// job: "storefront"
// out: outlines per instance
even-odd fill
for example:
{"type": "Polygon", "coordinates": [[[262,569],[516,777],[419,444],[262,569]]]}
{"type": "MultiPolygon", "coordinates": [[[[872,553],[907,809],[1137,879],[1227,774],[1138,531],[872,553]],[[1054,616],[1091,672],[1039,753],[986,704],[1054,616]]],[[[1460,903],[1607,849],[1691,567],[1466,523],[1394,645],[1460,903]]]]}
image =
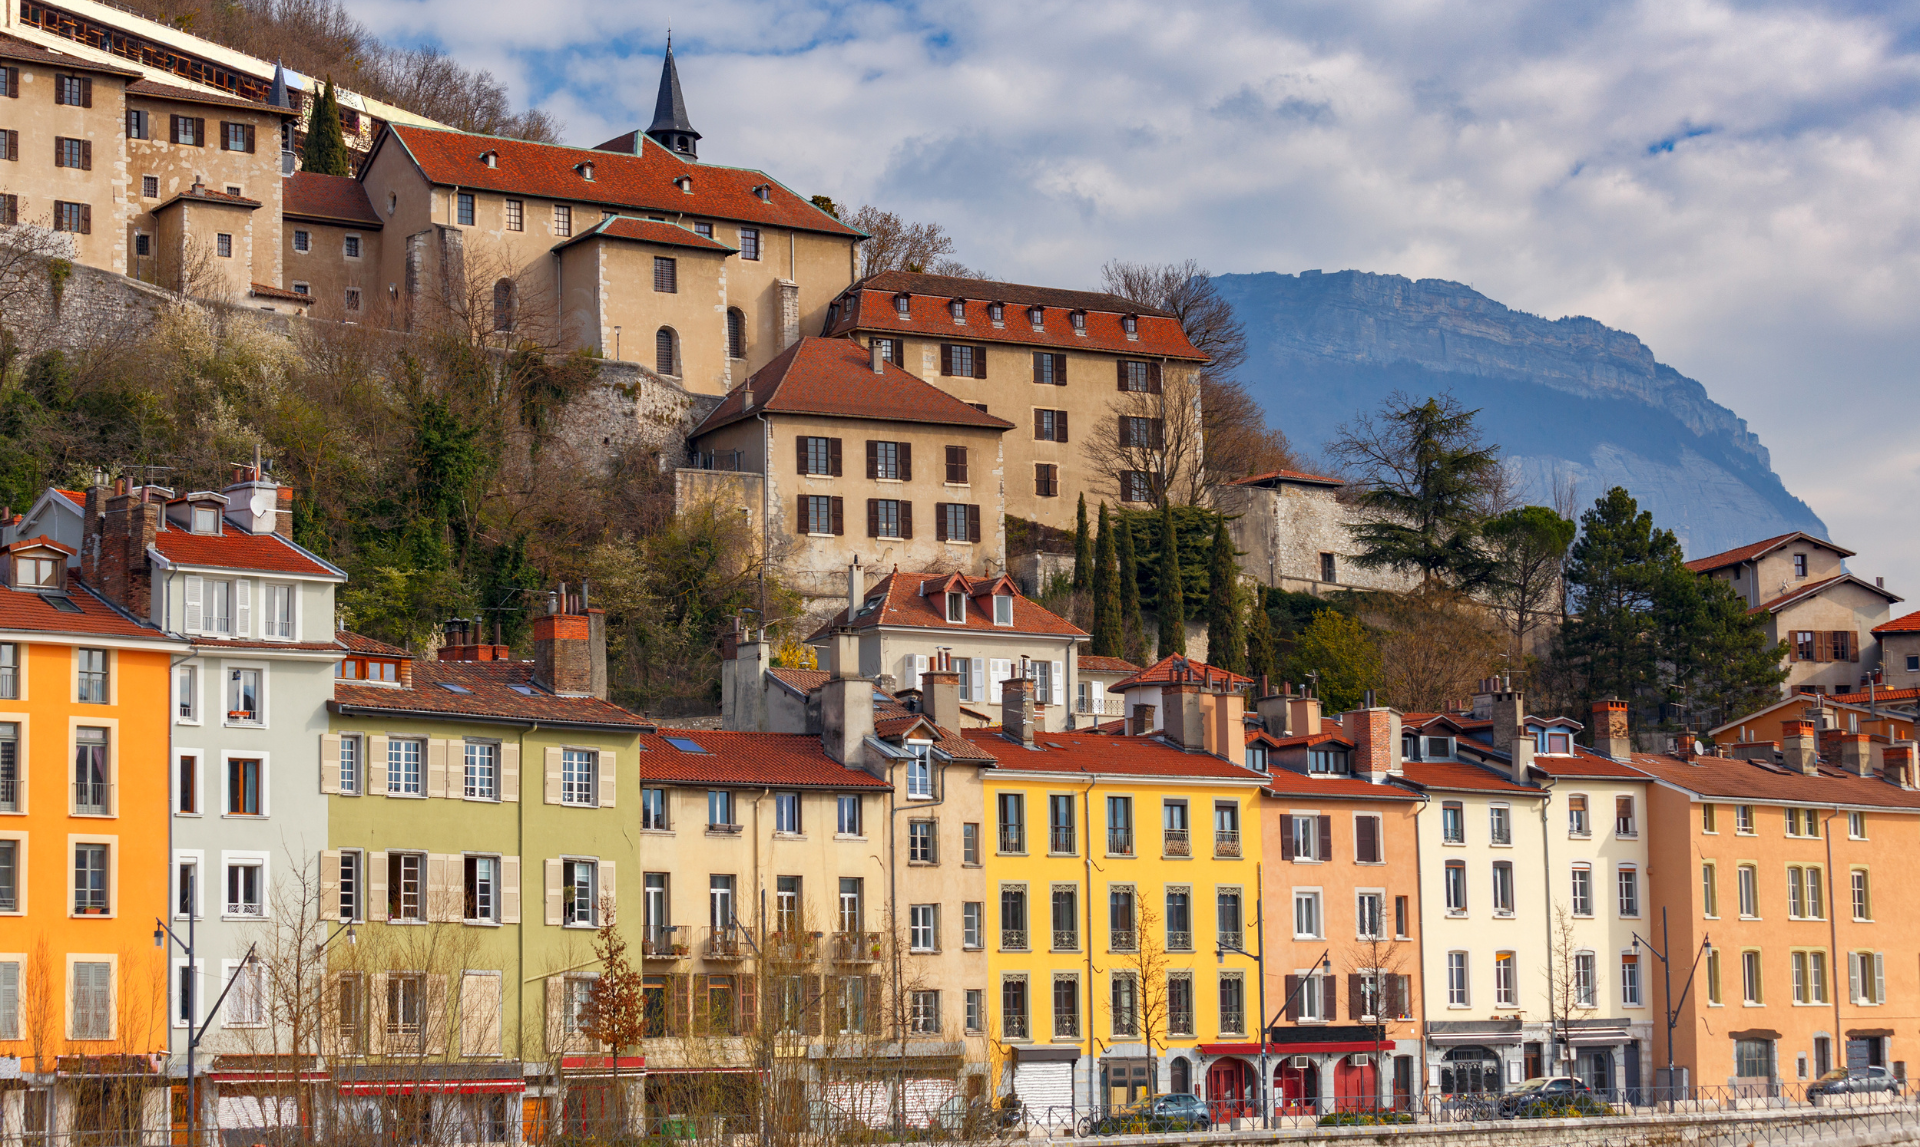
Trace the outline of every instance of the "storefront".
{"type": "MultiPolygon", "coordinates": [[[[519,1061],[478,1064],[409,1064],[345,1065],[333,1073],[343,1137],[348,1131],[369,1132],[395,1144],[428,1144],[447,1141],[475,1144],[520,1143],[526,1078],[519,1061]]],[[[531,1139],[539,1142],[537,1129],[531,1139]]]]}
{"type": "MultiPolygon", "coordinates": [[[[1418,1090],[1414,1087],[1417,1041],[1382,1039],[1380,1028],[1366,1025],[1276,1026],[1265,1049],[1272,1109],[1277,1114],[1304,1115],[1342,1111],[1368,1111],[1409,1106],[1418,1090]]],[[[1205,1094],[1217,1120],[1258,1116],[1260,1109],[1259,1067],[1262,1048],[1258,1044],[1202,1044],[1198,1050],[1207,1058],[1205,1094]]]]}

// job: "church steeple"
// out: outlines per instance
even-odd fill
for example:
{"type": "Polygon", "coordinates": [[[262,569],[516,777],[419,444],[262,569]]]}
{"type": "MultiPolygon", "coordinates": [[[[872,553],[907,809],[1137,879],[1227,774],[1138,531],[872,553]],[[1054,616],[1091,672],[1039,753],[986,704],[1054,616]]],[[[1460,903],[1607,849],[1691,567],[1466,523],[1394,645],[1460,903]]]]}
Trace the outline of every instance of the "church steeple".
{"type": "Polygon", "coordinates": [[[646,134],[671,152],[690,160],[697,160],[697,143],[701,135],[690,125],[671,47],[670,32],[656,100],[654,119],[646,134]]]}

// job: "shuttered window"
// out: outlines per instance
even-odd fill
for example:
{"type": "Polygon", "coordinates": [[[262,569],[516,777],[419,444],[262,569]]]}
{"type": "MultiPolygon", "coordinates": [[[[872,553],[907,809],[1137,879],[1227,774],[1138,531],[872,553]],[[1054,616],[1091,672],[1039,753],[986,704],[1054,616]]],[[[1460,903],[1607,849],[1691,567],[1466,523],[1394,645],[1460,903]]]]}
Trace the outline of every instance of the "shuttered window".
{"type": "Polygon", "coordinates": [[[946,482],[950,484],[969,484],[969,476],[967,447],[950,445],[945,448],[946,466],[946,482]]]}
{"type": "Polygon", "coordinates": [[[0,131],[0,159],[11,161],[18,161],[18,151],[19,135],[17,130],[6,129],[0,131]]]}
{"type": "Polygon", "coordinates": [[[55,137],[55,166],[83,170],[91,170],[91,142],[77,138],[55,137]]]}
{"type": "Polygon", "coordinates": [[[1057,466],[1053,464],[1037,463],[1035,469],[1035,494],[1040,497],[1058,497],[1058,475],[1057,466]]]}
{"type": "Polygon", "coordinates": [[[1067,381],[1066,355],[1062,354],[1043,352],[1035,352],[1033,357],[1034,361],[1034,379],[1035,384],[1065,386],[1067,381]]]}
{"type": "Polygon", "coordinates": [[[1034,413],[1034,440],[1045,441],[1064,442],[1068,441],[1068,412],[1064,410],[1036,409],[1034,413]]]}
{"type": "Polygon", "coordinates": [[[653,262],[653,288],[656,293],[677,293],[677,259],[670,257],[655,256],[653,262]]]}
{"type": "Polygon", "coordinates": [[[92,82],[90,78],[72,75],[56,75],[55,80],[55,102],[59,105],[83,107],[92,107],[92,82]]]}
{"type": "Polygon", "coordinates": [[[54,230],[71,232],[81,234],[91,234],[91,212],[90,205],[60,201],[54,203],[54,230]]]}
{"type": "Polygon", "coordinates": [[[663,327],[656,332],[656,372],[663,375],[676,375],[676,338],[671,328],[663,327]]]}
{"type": "Polygon", "coordinates": [[[970,504],[950,503],[936,503],[936,540],[959,542],[978,542],[980,538],[979,506],[970,504]]]}
{"type": "Polygon", "coordinates": [[[221,121],[221,145],[223,151],[251,153],[255,153],[255,129],[253,125],[237,122],[221,121]]]}
{"type": "Polygon", "coordinates": [[[113,1036],[113,967],[111,963],[82,961],[72,964],[72,1012],[71,1027],[75,1040],[108,1040],[113,1036]]]}
{"type": "Polygon", "coordinates": [[[1158,394],[1162,392],[1160,363],[1129,360],[1121,360],[1118,365],[1118,389],[1125,392],[1158,394]]]}
{"type": "Polygon", "coordinates": [[[203,118],[174,115],[170,117],[169,139],[176,145],[189,146],[204,146],[205,122],[203,118]]]}
{"type": "Polygon", "coordinates": [[[843,498],[835,496],[801,495],[799,509],[801,532],[807,534],[844,535],[843,507],[843,498]]]}

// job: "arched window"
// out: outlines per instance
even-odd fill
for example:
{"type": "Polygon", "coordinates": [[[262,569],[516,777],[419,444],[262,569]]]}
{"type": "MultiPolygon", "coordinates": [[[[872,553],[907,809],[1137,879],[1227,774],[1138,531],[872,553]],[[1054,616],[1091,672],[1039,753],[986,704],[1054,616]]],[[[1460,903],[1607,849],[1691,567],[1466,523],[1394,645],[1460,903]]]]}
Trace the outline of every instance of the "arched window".
{"type": "Polygon", "coordinates": [[[738,308],[729,308],[727,312],[727,326],[728,354],[730,358],[741,359],[746,357],[746,336],[744,315],[738,308]]]}
{"type": "Polygon", "coordinates": [[[511,332],[515,325],[515,285],[511,280],[502,278],[493,287],[493,330],[500,332],[511,332]]]}
{"type": "Polygon", "coordinates": [[[1190,1061],[1184,1057],[1175,1056],[1170,1063],[1170,1091],[1174,1094],[1186,1095],[1192,1093],[1191,1068],[1190,1061]]]}
{"type": "Polygon", "coordinates": [[[661,327],[656,334],[656,370],[659,374],[671,376],[677,374],[677,340],[674,331],[667,327],[661,327]]]}

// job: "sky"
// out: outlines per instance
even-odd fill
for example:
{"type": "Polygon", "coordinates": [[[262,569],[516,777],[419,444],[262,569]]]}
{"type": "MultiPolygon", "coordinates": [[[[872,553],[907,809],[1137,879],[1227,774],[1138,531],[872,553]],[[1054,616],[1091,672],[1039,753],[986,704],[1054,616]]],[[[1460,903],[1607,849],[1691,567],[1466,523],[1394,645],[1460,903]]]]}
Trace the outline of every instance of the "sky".
{"type": "Polygon", "coordinates": [[[1920,600],[1920,173],[1920,4],[1351,0],[1281,3],[1012,0],[880,3],[863,0],[546,0],[532,19],[516,0],[347,0],[350,10],[391,42],[436,44],[509,83],[513,99],[557,114],[571,143],[590,145],[649,122],[668,24],[703,161],[763,168],[794,190],[944,223],[965,263],[1003,279],[1067,287],[1095,286],[1104,260],[1197,260],[1216,273],[1351,269],[1458,280],[1509,306],[1546,316],[1585,315],[1640,336],[1660,360],[1695,378],[1761,436],[1785,485],[1819,512],[1856,572],[1920,600]]]}

